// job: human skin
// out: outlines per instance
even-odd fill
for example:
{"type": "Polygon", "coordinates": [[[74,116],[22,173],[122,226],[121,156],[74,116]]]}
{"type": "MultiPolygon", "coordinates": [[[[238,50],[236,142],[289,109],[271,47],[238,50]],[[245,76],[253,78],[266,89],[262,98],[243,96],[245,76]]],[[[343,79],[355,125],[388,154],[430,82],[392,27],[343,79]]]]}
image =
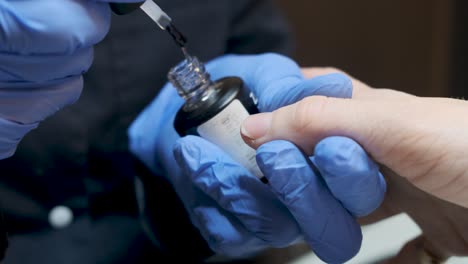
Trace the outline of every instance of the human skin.
{"type": "Polygon", "coordinates": [[[356,140],[379,163],[389,168],[421,189],[438,197],[468,208],[468,101],[444,98],[423,98],[392,90],[373,89],[355,80],[356,86],[352,99],[343,99],[318,96],[308,97],[297,103],[277,110],[272,113],[264,113],[250,117],[244,124],[244,137],[249,145],[256,148],[262,144],[274,140],[283,139],[291,141],[303,149],[306,154],[312,155],[316,143],[329,136],[345,136],[356,140]]]}
{"type": "MultiPolygon", "coordinates": [[[[309,155],[313,155],[314,145],[322,139],[329,136],[346,136],[352,138],[361,144],[375,160],[381,164],[381,170],[386,179],[388,188],[384,203],[378,210],[369,216],[359,220],[364,224],[372,222],[403,212],[407,213],[422,228],[422,235],[405,246],[399,254],[387,263],[417,263],[427,252],[440,261],[454,255],[468,255],[468,229],[464,226],[468,219],[468,122],[468,103],[462,100],[442,98],[424,98],[388,89],[374,89],[353,78],[353,99],[341,99],[321,97],[311,97],[271,113],[260,114],[252,117],[244,122],[243,136],[247,143],[255,148],[266,142],[279,139],[292,141],[309,155]]],[[[312,68],[303,71],[306,78],[338,71],[330,68],[312,68]]]]}

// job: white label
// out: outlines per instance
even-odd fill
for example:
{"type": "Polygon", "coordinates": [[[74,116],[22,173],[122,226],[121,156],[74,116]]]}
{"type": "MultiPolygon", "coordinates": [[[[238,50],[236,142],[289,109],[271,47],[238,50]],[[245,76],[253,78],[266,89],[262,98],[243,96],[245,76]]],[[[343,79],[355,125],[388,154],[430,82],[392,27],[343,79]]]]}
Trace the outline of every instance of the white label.
{"type": "Polygon", "coordinates": [[[200,136],[219,146],[231,156],[235,160],[245,167],[252,173],[259,178],[264,177],[256,162],[256,151],[245,143],[241,137],[240,130],[242,122],[249,116],[248,112],[239,100],[235,100],[221,112],[211,119],[198,127],[197,130],[200,136]]]}

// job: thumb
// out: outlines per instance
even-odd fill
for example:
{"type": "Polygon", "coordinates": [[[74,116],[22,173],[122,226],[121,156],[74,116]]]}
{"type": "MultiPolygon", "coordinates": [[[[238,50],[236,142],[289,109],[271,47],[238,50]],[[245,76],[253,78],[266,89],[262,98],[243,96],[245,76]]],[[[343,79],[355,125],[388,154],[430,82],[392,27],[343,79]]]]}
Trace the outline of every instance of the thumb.
{"type": "Polygon", "coordinates": [[[329,136],[343,136],[352,138],[361,144],[374,158],[383,157],[383,153],[392,147],[402,135],[396,132],[404,131],[403,126],[404,118],[398,118],[399,114],[404,116],[406,104],[393,100],[388,101],[344,99],[313,96],[304,99],[296,103],[269,113],[263,113],[251,116],[244,121],[241,130],[242,135],[247,144],[255,149],[264,143],[274,140],[287,140],[293,142],[309,155],[313,154],[314,147],[321,140],[329,136]],[[394,113],[396,108],[399,113],[394,113]]]}
{"type": "Polygon", "coordinates": [[[295,104],[274,111],[249,117],[244,122],[241,128],[242,135],[247,144],[255,148],[266,142],[274,140],[286,140],[294,143],[308,155],[312,155],[316,144],[324,138],[332,136],[341,136],[354,139],[368,152],[373,159],[414,184],[419,188],[442,199],[450,201],[462,206],[467,206],[466,189],[468,179],[466,175],[467,167],[466,148],[468,141],[466,135],[468,124],[463,118],[468,114],[468,105],[466,101],[443,98],[424,98],[397,94],[388,90],[373,98],[349,99],[330,98],[317,96],[307,98],[295,104]]]}

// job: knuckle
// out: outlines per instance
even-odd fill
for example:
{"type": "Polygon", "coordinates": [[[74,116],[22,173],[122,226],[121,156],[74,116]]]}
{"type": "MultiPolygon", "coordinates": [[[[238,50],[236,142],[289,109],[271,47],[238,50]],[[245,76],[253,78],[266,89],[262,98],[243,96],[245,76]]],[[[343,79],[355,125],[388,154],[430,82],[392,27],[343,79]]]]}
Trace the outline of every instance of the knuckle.
{"type": "Polygon", "coordinates": [[[322,72],[327,73],[344,73],[344,71],[342,71],[342,70],[335,67],[325,67],[321,69],[324,71],[322,72]]]}
{"type": "Polygon", "coordinates": [[[282,65],[282,68],[291,70],[299,72],[300,71],[299,67],[296,63],[296,62],[289,58],[283,55],[275,53],[266,53],[260,56],[259,57],[260,61],[264,63],[269,66],[274,65],[282,65]]]}
{"type": "Polygon", "coordinates": [[[343,71],[337,68],[333,67],[311,67],[309,68],[303,68],[302,71],[303,75],[307,78],[311,78],[321,76],[330,74],[335,73],[344,73],[343,71]]]}
{"type": "Polygon", "coordinates": [[[266,53],[263,55],[262,56],[265,60],[270,61],[270,60],[272,61],[285,60],[286,58],[285,56],[275,53],[266,53]]]}
{"type": "Polygon", "coordinates": [[[298,102],[293,113],[292,119],[292,127],[293,131],[299,134],[307,132],[312,128],[320,128],[319,124],[322,122],[321,117],[323,116],[329,102],[329,98],[322,96],[311,96],[313,97],[308,97],[298,102]]]}

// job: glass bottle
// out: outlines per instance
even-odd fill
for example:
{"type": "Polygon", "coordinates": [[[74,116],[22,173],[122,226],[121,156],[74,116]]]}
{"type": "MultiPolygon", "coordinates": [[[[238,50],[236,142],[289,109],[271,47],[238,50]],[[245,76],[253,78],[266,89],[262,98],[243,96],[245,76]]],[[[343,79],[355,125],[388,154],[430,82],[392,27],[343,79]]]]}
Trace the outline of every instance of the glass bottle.
{"type": "Polygon", "coordinates": [[[244,143],[240,133],[241,122],[250,115],[259,112],[256,105],[257,101],[254,95],[244,84],[243,80],[238,77],[227,77],[213,81],[202,63],[195,57],[187,56],[185,60],[175,67],[171,69],[168,75],[169,80],[175,86],[180,96],[186,101],[177,114],[174,123],[175,130],[179,133],[180,136],[195,135],[200,136],[217,145],[227,152],[231,157],[242,165],[264,182],[266,181],[256,162],[256,151],[244,143]]]}

